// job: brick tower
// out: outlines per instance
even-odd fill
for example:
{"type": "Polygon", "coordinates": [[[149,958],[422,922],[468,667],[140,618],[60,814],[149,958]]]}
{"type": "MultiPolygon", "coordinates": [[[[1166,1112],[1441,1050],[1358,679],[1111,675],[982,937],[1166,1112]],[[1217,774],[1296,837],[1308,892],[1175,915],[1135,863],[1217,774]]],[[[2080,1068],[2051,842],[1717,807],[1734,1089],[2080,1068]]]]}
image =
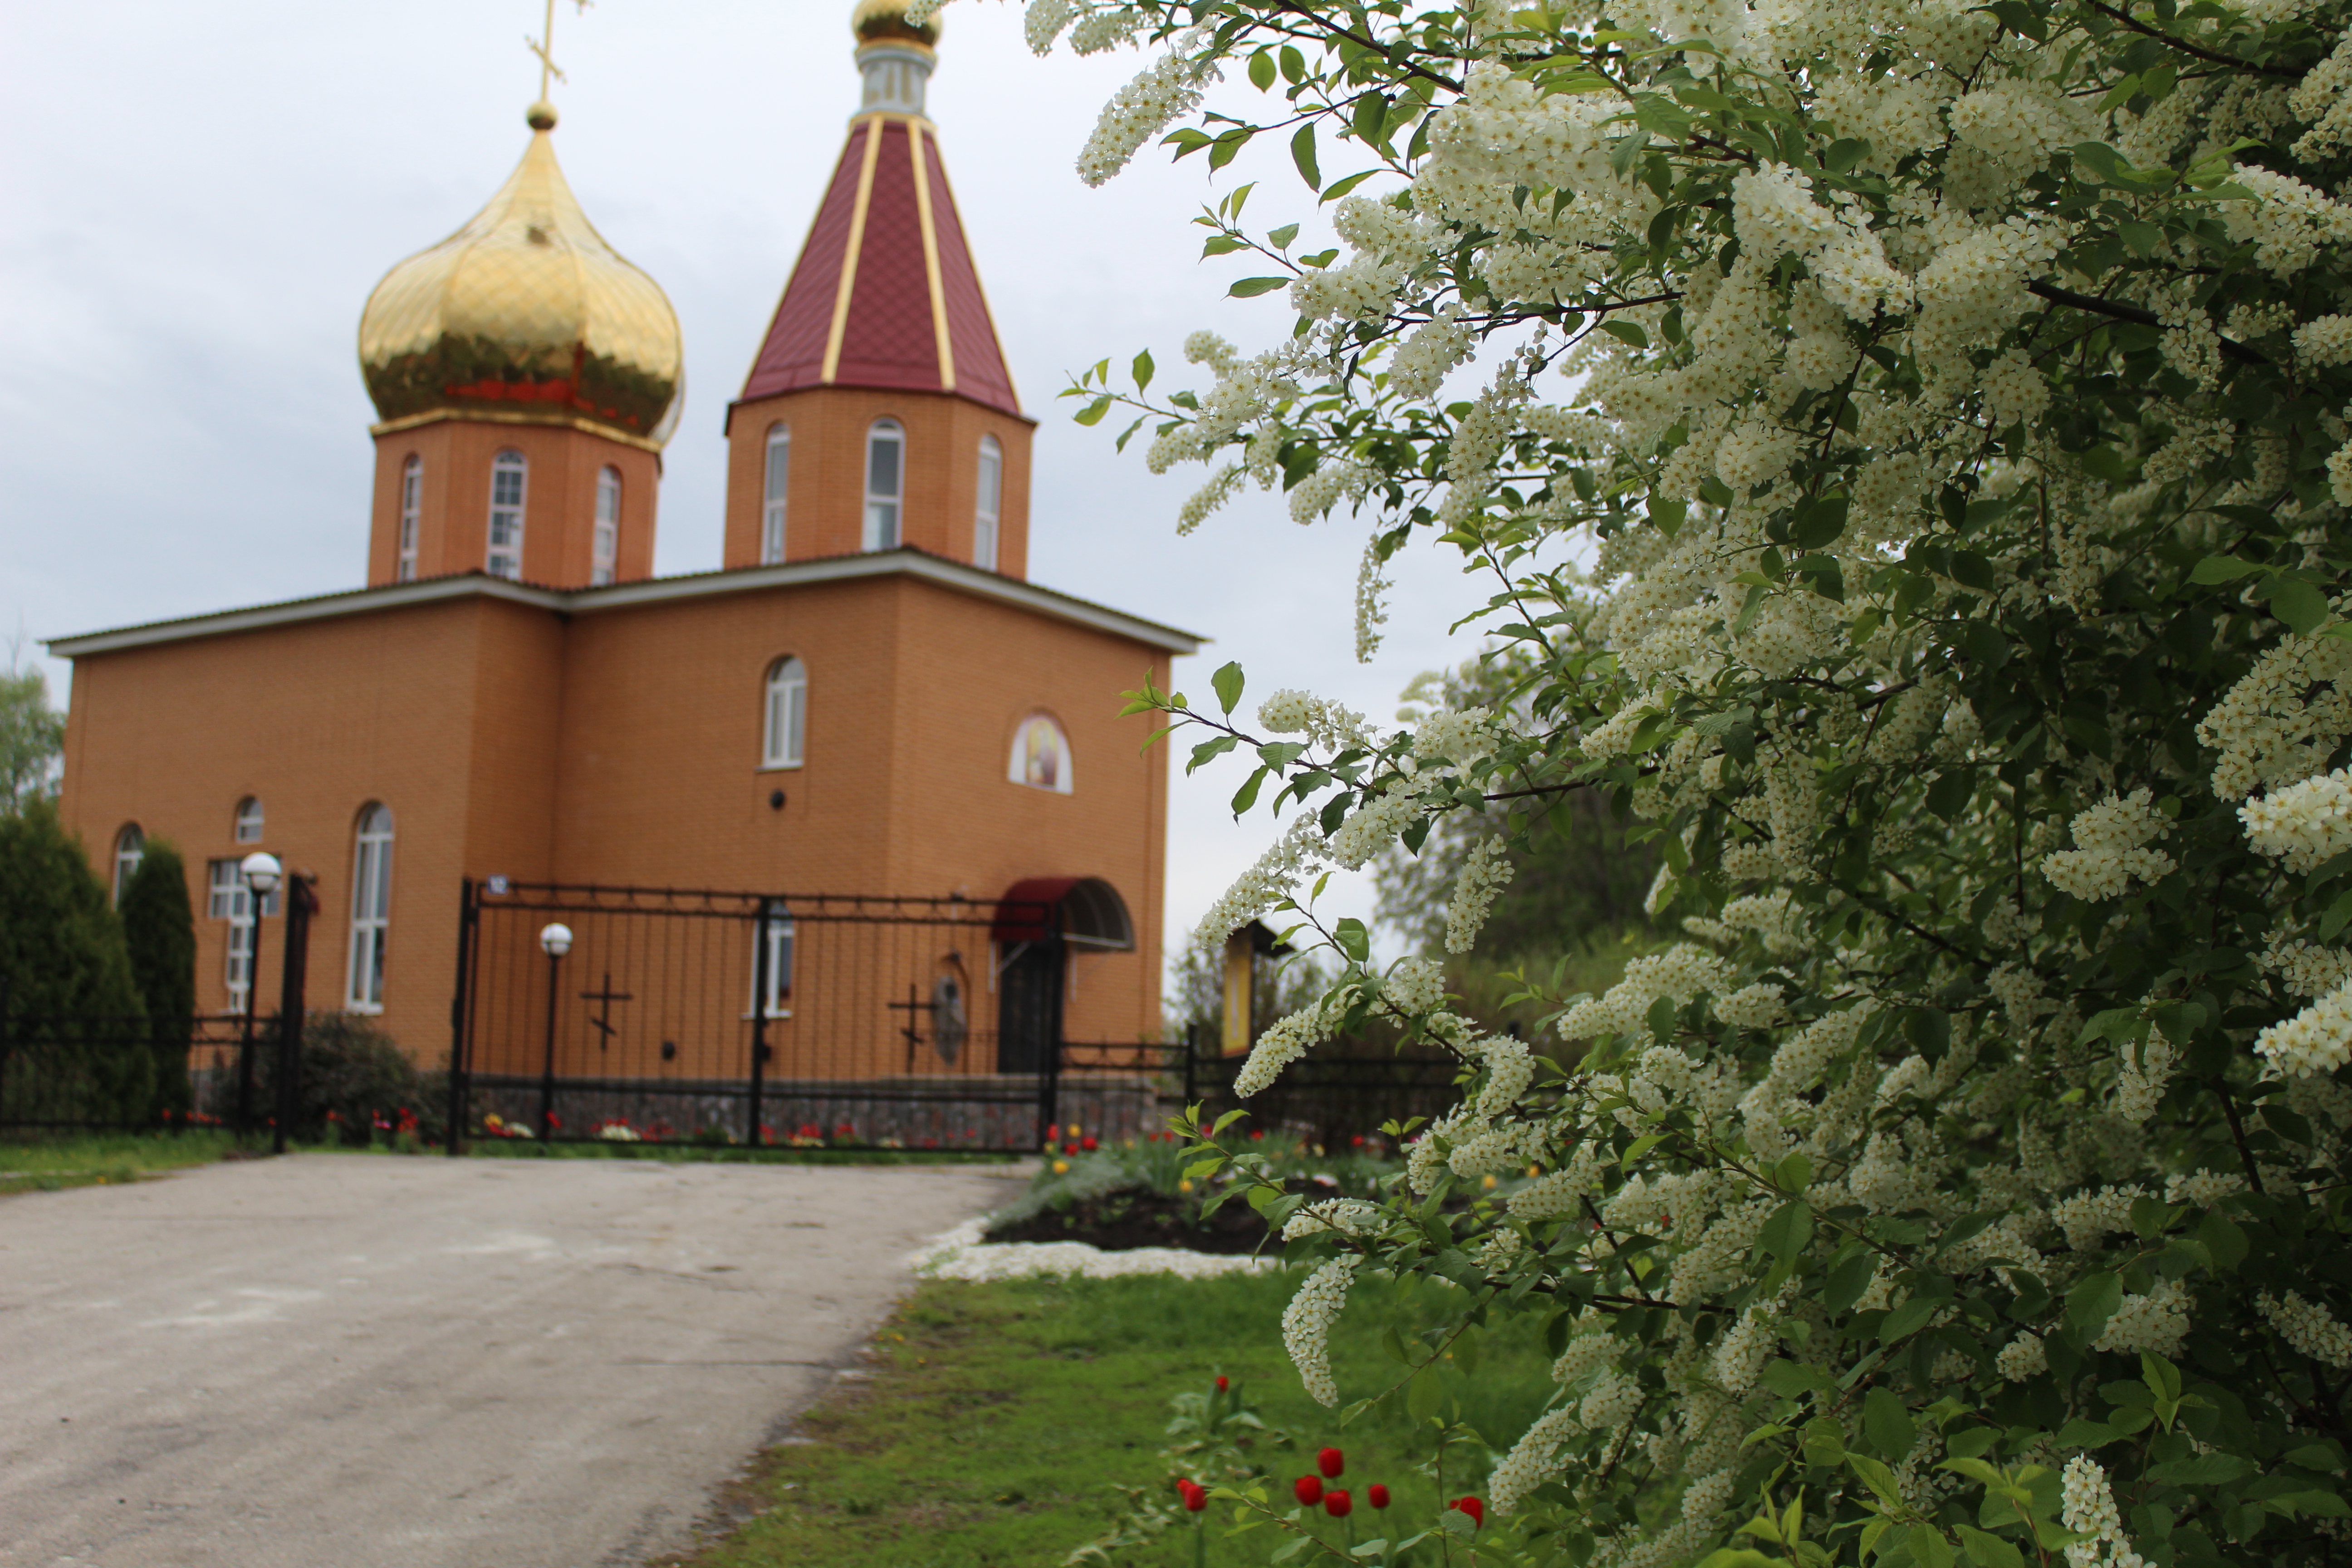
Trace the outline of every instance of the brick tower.
{"type": "Polygon", "coordinates": [[[361,321],[360,353],[366,386],[380,416],[367,575],[372,586],[470,572],[560,588],[588,587],[651,576],[660,456],[681,407],[682,345],[677,321],[664,292],[597,235],[565,181],[552,149],[555,108],[542,100],[528,111],[532,138],[514,173],[481,211],[450,237],[394,267],[371,295],[361,321]]]}
{"type": "Polygon", "coordinates": [[[731,569],[906,546],[1018,578],[1026,575],[1028,482],[1033,421],[1022,415],[947,178],[935,129],[924,114],[926,83],[935,65],[938,23],[908,24],[900,0],[865,0],[853,16],[864,96],[815,219],[727,426],[730,453],[723,563],[731,569]]]}

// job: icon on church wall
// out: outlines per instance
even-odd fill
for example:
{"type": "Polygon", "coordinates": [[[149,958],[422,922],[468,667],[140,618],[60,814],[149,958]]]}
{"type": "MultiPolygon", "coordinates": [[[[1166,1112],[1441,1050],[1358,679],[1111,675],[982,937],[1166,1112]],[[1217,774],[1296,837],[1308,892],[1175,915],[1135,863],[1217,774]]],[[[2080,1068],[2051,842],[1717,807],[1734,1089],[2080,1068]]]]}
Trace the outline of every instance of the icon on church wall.
{"type": "Polygon", "coordinates": [[[1068,742],[1058,723],[1049,716],[1035,713],[1024,721],[1015,732],[1008,775],[1012,782],[1035,788],[1066,795],[1072,792],[1071,762],[1068,742]]]}
{"type": "Polygon", "coordinates": [[[935,979],[930,1004],[932,1039],[935,1051],[943,1063],[953,1066],[970,1032],[964,984],[960,967],[951,963],[944,967],[935,979]]]}

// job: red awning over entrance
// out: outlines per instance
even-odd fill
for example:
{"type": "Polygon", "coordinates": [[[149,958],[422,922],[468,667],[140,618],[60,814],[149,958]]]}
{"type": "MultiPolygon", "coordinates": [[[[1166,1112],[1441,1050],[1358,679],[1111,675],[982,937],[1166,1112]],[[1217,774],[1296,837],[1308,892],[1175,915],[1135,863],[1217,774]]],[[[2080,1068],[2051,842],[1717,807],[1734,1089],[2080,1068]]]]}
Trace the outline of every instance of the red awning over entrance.
{"type": "Polygon", "coordinates": [[[1016,882],[999,900],[992,931],[993,940],[1005,944],[1043,941],[1056,933],[1068,944],[1101,951],[1132,951],[1135,945],[1133,926],[1123,900],[1108,882],[1094,878],[1034,878],[1016,882]]]}

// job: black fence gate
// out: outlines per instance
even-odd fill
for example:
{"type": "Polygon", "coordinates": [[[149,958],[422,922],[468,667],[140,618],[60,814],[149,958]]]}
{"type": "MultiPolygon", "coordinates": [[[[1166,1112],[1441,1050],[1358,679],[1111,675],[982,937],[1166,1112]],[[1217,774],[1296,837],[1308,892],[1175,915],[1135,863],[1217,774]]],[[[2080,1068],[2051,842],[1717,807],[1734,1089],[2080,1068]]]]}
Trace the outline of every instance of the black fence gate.
{"type": "Polygon", "coordinates": [[[1081,1049],[1076,1068],[1062,1036],[1060,910],[1048,903],[827,894],[772,894],[524,883],[492,879],[463,885],[451,1077],[450,1142],[483,1137],[728,1142],[1003,1151],[1035,1150],[1055,1123],[1080,1119],[1111,1135],[1156,1129],[1176,1053],[1131,1044],[1081,1049]]]}

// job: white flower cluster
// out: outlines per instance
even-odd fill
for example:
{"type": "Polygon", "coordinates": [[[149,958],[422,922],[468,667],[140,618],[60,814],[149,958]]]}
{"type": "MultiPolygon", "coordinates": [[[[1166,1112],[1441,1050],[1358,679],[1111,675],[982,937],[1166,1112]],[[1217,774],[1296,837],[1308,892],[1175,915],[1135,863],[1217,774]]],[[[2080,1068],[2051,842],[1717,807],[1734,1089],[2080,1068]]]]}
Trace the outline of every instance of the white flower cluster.
{"type": "Polygon", "coordinates": [[[2281,1300],[2265,1291],[2257,1300],[2265,1318],[2297,1352],[2338,1369],[2352,1368],[2352,1332],[2323,1305],[2309,1301],[2292,1289],[2281,1300]]]}
{"type": "Polygon", "coordinates": [[[1311,745],[1335,752],[1366,744],[1370,739],[1362,715],[1338,703],[1315,697],[1304,691],[1287,689],[1276,691],[1263,701],[1258,710],[1259,722],[1269,731],[1279,734],[1305,734],[1311,745]]]}
{"type": "Polygon", "coordinates": [[[2064,1548],[2070,1568],[2146,1568],[2145,1560],[2125,1542],[2120,1516],[2104,1468],[2086,1455],[2077,1455],[2065,1465],[2062,1484],[2062,1521],[2070,1531],[2091,1538],[2064,1548]]]}
{"type": "Polygon", "coordinates": [[[1286,1067],[1330,1036],[1332,1026],[1324,1000],[1319,999],[1277,1020],[1258,1037],[1233,1087],[1237,1097],[1247,1098],[1270,1086],[1286,1067]]]}
{"type": "Polygon", "coordinates": [[[1382,1211],[1375,1205],[1356,1199],[1340,1198],[1313,1202],[1297,1210],[1286,1223],[1281,1235],[1286,1242],[1320,1235],[1360,1237],[1375,1234],[1383,1222],[1382,1211]]]}
{"type": "Polygon", "coordinates": [[[1198,47],[1198,40],[1187,34],[1155,64],[1121,89],[1106,106],[1076,163],[1079,177],[1089,186],[1098,186],[1123,169],[1144,142],[1197,107],[1201,100],[1203,68],[1189,52],[1198,47]]]}
{"type": "Polygon", "coordinates": [[[2093,1347],[2099,1351],[2129,1354],[2146,1352],[2177,1357],[2189,1327],[2187,1295],[2178,1281],[2162,1280],[2146,1293],[2126,1294],[2118,1309],[2109,1319],[2093,1347]]]}
{"type": "Polygon", "coordinates": [[[2284,860],[2286,870],[2301,876],[2352,847],[2352,770],[2339,769],[2247,801],[2238,809],[2250,844],[2260,854],[2284,860]]]}
{"type": "Polygon", "coordinates": [[[1630,961],[1620,982],[1601,996],[1580,1002],[1562,1016],[1558,1026],[1562,1039],[1574,1040],[1629,1032],[1642,1026],[1652,1005],[1662,996],[1670,998],[1679,1006],[1701,992],[1724,992],[1734,971],[1727,962],[1694,945],[1681,942],[1662,954],[1643,955],[1630,961]]]}
{"type": "Polygon", "coordinates": [[[2148,1038],[2135,1052],[2127,1044],[2120,1052],[2114,1100],[2116,1114],[2136,1125],[2145,1124],[2153,1115],[2163,1096],[2179,1058],[2179,1052],[2159,1028],[2150,1026],[2148,1038]]]}
{"type": "Polygon", "coordinates": [[[2287,1021],[2264,1027],[2252,1047],[2283,1078],[2294,1079],[2332,1071],[2352,1059],[2352,982],[2326,994],[2287,1021]]]}
{"type": "Polygon", "coordinates": [[[2254,240],[2256,263],[2276,277],[2285,279],[2311,268],[2324,247],[2352,244],[2352,209],[2291,176],[2252,165],[2242,165],[2235,171],[2235,181],[2253,193],[2253,201],[2228,204],[2228,226],[2233,241],[2254,240]]]}
{"type": "Polygon", "coordinates": [[[2114,795],[2074,817],[2070,827],[2076,849],[2050,854],[2042,863],[2042,875],[2061,890],[2090,902],[2121,896],[2134,879],[2154,883],[2173,869],[2176,862],[2165,852],[2146,847],[2150,840],[2168,836],[2170,825],[2153,809],[2151,791],[2144,787],[2126,796],[2114,795]]]}
{"type": "Polygon", "coordinates": [[[2136,1184],[2120,1187],[2113,1185],[2071,1196],[2053,1205],[2050,1219],[2063,1230],[2069,1247],[2078,1251],[2094,1248],[2108,1235],[2129,1231],[2132,1203],[2148,1195],[2143,1187],[2136,1184]]]}
{"type": "Polygon", "coordinates": [[[1383,994],[1389,1009],[1401,1017],[1410,1018],[1439,1009],[1444,1003],[1444,973],[1442,964],[1424,957],[1406,956],[1393,963],[1383,981],[1383,994]]]}
{"type": "Polygon", "coordinates": [[[2306,779],[2322,770],[2328,752],[2352,733],[2352,644],[2323,631],[2291,635],[2265,651],[2197,727],[2198,741],[2221,753],[2211,775],[2212,789],[2222,799],[2242,799],[2258,786],[2306,779]]]}
{"type": "Polygon", "coordinates": [[[1283,1313],[1282,1326],[1286,1349],[1298,1370],[1306,1393],[1326,1406],[1336,1406],[1339,1395],[1328,1360],[1328,1332],[1345,1304],[1360,1258],[1351,1255],[1329,1259],[1318,1267],[1301,1286],[1283,1313]]]}
{"type": "Polygon", "coordinates": [[[1448,952],[1462,953],[1470,952],[1501,888],[1513,879],[1514,868],[1507,858],[1505,842],[1498,835],[1480,841],[1466,856],[1448,904],[1445,942],[1448,952]]]}

